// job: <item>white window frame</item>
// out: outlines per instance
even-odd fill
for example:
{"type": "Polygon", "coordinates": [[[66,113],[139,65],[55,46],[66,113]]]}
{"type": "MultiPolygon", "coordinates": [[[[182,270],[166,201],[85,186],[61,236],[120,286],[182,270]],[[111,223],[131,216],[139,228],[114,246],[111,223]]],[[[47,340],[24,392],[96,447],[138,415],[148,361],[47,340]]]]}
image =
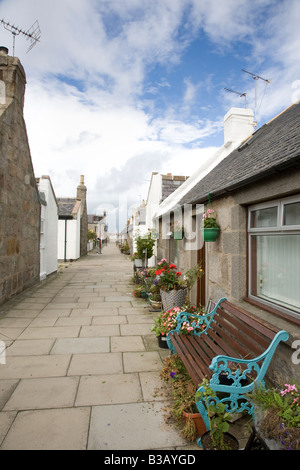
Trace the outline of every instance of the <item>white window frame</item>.
{"type": "Polygon", "coordinates": [[[289,315],[299,318],[300,312],[286,308],[279,303],[271,302],[253,294],[252,285],[252,257],[251,248],[252,246],[251,239],[253,235],[264,235],[275,234],[282,235],[295,234],[295,233],[300,235],[300,223],[296,225],[284,225],[283,222],[285,205],[300,202],[300,195],[288,197],[289,198],[278,199],[254,205],[248,207],[248,274],[248,297],[258,302],[267,306],[272,307],[289,315]],[[274,227],[257,227],[255,228],[251,227],[251,214],[253,211],[275,207],[275,205],[278,209],[277,214],[277,225],[274,227]]]}

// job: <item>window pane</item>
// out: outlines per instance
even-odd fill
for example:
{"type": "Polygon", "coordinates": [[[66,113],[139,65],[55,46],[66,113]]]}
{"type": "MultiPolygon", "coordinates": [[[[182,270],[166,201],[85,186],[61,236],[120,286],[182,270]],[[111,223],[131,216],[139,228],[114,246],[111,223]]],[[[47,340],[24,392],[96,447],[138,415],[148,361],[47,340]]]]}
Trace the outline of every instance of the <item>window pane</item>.
{"type": "Polygon", "coordinates": [[[293,203],[284,205],[284,216],[283,225],[300,225],[300,202],[295,202],[297,203],[293,203]]]}
{"type": "Polygon", "coordinates": [[[275,207],[271,207],[257,210],[251,211],[250,223],[250,227],[253,228],[272,227],[276,227],[277,225],[277,220],[278,208],[276,205],[275,207]]]}
{"type": "Polygon", "coordinates": [[[252,294],[266,300],[280,305],[298,312],[300,312],[300,235],[274,235],[252,236],[252,294]]]}

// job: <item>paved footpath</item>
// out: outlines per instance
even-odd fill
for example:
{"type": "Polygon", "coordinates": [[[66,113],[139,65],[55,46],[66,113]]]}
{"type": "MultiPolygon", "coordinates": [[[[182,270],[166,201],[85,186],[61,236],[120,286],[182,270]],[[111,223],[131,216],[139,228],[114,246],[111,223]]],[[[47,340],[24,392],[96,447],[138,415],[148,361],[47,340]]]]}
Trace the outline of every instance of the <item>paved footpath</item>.
{"type": "Polygon", "coordinates": [[[46,281],[38,287],[29,290],[0,309],[0,339],[6,343],[6,364],[0,364],[0,449],[46,449],[103,450],[174,449],[195,450],[199,448],[185,440],[173,426],[166,423],[164,409],[167,404],[167,397],[159,377],[163,357],[169,352],[158,348],[157,340],[150,330],[155,314],[150,313],[144,301],[133,298],[130,283],[133,272],[132,262],[110,243],[99,255],[96,249],[76,262],[63,264],[58,275],[46,281]]]}

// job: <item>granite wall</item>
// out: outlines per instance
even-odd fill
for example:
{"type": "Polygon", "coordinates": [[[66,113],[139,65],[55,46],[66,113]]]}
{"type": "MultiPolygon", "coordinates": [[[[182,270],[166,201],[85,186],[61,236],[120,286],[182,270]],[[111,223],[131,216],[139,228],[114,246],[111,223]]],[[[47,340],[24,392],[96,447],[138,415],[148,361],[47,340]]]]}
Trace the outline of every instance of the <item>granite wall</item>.
{"type": "Polygon", "coordinates": [[[24,98],[26,79],[24,70],[18,58],[11,57],[0,50],[0,82],[1,86],[0,115],[0,247],[0,305],[25,289],[39,282],[40,256],[39,246],[40,242],[40,203],[32,163],[25,122],[23,115],[24,98]]]}

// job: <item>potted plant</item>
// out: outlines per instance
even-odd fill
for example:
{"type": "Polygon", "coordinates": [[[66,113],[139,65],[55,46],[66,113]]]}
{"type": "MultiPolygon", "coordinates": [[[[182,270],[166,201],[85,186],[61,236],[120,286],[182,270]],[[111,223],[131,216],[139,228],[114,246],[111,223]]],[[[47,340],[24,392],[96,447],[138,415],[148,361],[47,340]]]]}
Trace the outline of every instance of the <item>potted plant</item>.
{"type": "Polygon", "coordinates": [[[201,230],[204,241],[209,242],[215,241],[218,238],[220,230],[220,226],[218,224],[216,220],[216,214],[214,210],[212,209],[208,209],[203,215],[202,223],[203,223],[201,230]]]}
{"type": "Polygon", "coordinates": [[[238,450],[239,446],[237,439],[228,432],[229,428],[229,424],[232,420],[232,415],[226,411],[226,404],[219,401],[215,393],[210,386],[208,378],[204,378],[200,386],[200,388],[197,392],[195,397],[196,401],[202,401],[206,407],[209,421],[209,430],[202,435],[201,440],[201,444],[205,450],[238,450]]]}
{"type": "Polygon", "coordinates": [[[138,232],[136,238],[135,236],[136,246],[136,253],[134,261],[137,267],[137,263],[142,265],[143,266],[145,260],[150,259],[153,255],[153,251],[155,243],[155,239],[152,237],[152,233],[149,229],[147,234],[142,235],[138,232]]]}
{"type": "Polygon", "coordinates": [[[157,317],[156,317],[154,321],[154,325],[152,326],[151,331],[155,332],[156,336],[158,340],[159,347],[163,348],[168,349],[168,346],[166,341],[166,337],[169,332],[176,327],[176,317],[180,311],[180,307],[176,307],[164,312],[164,311],[157,317]]]}
{"type": "Polygon", "coordinates": [[[170,230],[175,240],[182,240],[184,236],[184,228],[180,220],[170,224],[170,230]]]}
{"type": "Polygon", "coordinates": [[[266,389],[264,386],[256,387],[250,396],[254,404],[255,414],[254,423],[257,431],[269,449],[274,450],[300,450],[300,395],[299,388],[294,384],[285,384],[284,388],[280,390],[273,388],[266,389]]]}
{"type": "Polygon", "coordinates": [[[178,355],[174,354],[164,359],[164,365],[160,375],[162,379],[170,385],[170,389],[172,403],[171,408],[171,416],[175,419],[177,426],[181,427],[181,432],[185,438],[191,441],[194,441],[203,434],[206,430],[204,422],[196,406],[195,397],[196,388],[191,379],[182,361],[178,355]]]}
{"type": "Polygon", "coordinates": [[[164,310],[168,310],[174,306],[180,307],[186,301],[187,295],[187,289],[183,282],[182,277],[182,273],[178,271],[176,265],[167,263],[166,259],[162,259],[158,264],[155,273],[157,278],[153,281],[155,285],[159,286],[162,301],[164,310]]]}
{"type": "Polygon", "coordinates": [[[152,308],[152,309],[156,310],[160,310],[162,309],[162,305],[159,287],[156,285],[152,283],[151,287],[150,288],[149,301],[152,308]]]}

